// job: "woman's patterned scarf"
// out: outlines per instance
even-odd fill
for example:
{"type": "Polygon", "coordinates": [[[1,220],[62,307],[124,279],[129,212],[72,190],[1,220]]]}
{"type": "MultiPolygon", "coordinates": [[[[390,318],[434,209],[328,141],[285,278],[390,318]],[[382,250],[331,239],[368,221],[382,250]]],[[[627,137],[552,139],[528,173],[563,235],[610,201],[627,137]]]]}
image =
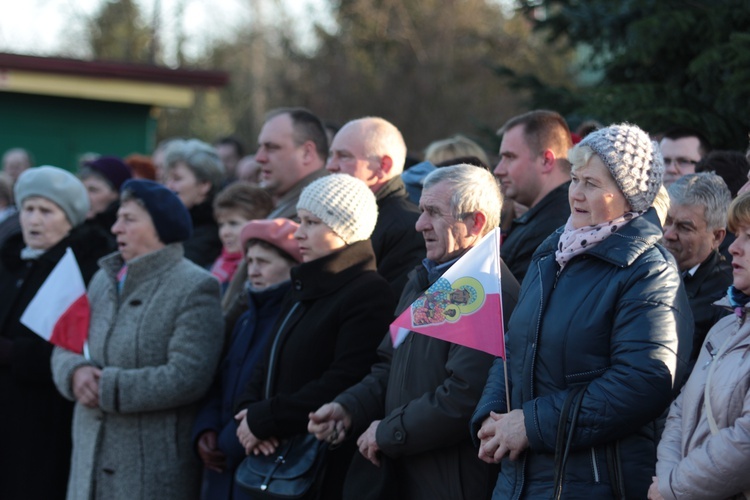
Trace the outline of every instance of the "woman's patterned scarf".
{"type": "Polygon", "coordinates": [[[642,214],[644,212],[628,212],[623,215],[613,220],[604,222],[597,225],[591,225],[576,229],[572,224],[572,216],[568,219],[563,233],[560,238],[556,252],[555,257],[562,270],[565,266],[573,257],[586,252],[603,241],[619,229],[642,214]]]}

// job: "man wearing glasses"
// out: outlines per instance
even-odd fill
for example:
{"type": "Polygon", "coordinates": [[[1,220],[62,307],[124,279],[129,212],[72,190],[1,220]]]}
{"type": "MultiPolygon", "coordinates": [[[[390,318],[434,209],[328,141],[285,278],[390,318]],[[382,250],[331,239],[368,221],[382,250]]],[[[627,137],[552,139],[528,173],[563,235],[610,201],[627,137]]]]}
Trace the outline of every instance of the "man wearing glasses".
{"type": "Polygon", "coordinates": [[[695,173],[696,164],[711,151],[710,144],[705,136],[697,130],[685,127],[676,127],[666,131],[660,143],[661,150],[664,158],[665,170],[663,182],[667,189],[671,184],[684,175],[695,173]]]}

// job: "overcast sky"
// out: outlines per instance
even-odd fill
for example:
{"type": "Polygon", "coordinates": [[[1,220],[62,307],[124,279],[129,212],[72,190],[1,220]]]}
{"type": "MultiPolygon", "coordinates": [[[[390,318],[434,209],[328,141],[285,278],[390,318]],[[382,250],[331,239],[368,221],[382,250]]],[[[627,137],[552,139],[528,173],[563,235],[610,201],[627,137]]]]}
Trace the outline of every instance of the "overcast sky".
{"type": "MultiPolygon", "coordinates": [[[[82,24],[80,20],[91,16],[105,0],[0,0],[0,52],[6,52],[37,55],[52,55],[71,45],[73,49],[80,39],[82,24]]],[[[188,55],[196,53],[210,40],[223,37],[237,30],[239,26],[247,25],[251,18],[250,0],[136,0],[146,18],[151,20],[154,10],[154,5],[160,2],[161,22],[163,27],[165,55],[173,54],[171,33],[176,29],[175,10],[181,2],[185,7],[183,29],[188,38],[184,49],[188,55]]],[[[274,5],[283,5],[299,22],[300,36],[309,36],[311,24],[316,20],[328,26],[332,24],[325,0],[261,0],[265,3],[264,14],[271,23],[275,17],[274,5]]]]}

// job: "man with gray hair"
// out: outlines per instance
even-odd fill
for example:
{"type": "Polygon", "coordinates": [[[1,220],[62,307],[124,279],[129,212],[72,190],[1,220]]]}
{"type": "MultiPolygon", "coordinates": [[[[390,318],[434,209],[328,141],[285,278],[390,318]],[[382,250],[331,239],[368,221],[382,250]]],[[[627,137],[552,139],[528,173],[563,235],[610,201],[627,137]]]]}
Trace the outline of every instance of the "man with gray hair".
{"type": "Polygon", "coordinates": [[[731,266],[717,250],[726,236],[727,212],[731,199],[731,194],[723,179],[714,173],[687,174],[676,180],[668,189],[671,202],[664,228],[664,245],[673,255],[682,274],[695,323],[691,362],[695,361],[708,330],[727,312],[711,304],[724,296],[733,279],[731,266]]]}
{"type": "MultiPolygon", "coordinates": [[[[359,452],[349,470],[344,498],[392,498],[394,492],[377,491],[376,485],[396,488],[399,498],[427,499],[487,498],[498,469],[479,460],[467,430],[473,407],[478,401],[493,357],[489,354],[434,338],[410,332],[398,348],[394,349],[388,333],[378,349],[381,360],[363,380],[311,414],[308,429],[320,439],[336,444],[356,437],[359,452]],[[367,471],[379,471],[369,462],[394,475],[377,483],[367,479],[367,471]]],[[[421,214],[416,224],[425,241],[427,259],[412,272],[402,294],[396,313],[400,314],[465,253],[498,225],[502,199],[497,183],[488,171],[467,164],[436,169],[426,177],[420,201],[421,214]]],[[[519,287],[506,265],[501,261],[503,311],[506,319],[510,316],[518,297],[519,287]]]]}
{"type": "Polygon", "coordinates": [[[408,198],[406,188],[401,178],[407,150],[403,137],[397,127],[382,118],[366,117],[347,122],[336,134],[332,142],[327,167],[328,172],[348,174],[365,182],[377,198],[378,218],[371,240],[376,257],[378,273],[387,280],[398,298],[407,280],[408,273],[424,259],[425,250],[423,237],[414,229],[419,215],[419,210],[408,198]]]}

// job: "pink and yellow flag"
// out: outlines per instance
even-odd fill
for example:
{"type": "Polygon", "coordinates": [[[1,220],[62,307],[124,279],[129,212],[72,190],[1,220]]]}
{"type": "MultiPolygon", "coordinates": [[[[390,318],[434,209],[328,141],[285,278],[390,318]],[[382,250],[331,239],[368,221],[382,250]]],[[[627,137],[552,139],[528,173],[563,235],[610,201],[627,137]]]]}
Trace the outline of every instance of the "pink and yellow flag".
{"type": "Polygon", "coordinates": [[[503,318],[501,297],[500,230],[496,229],[487,235],[456,262],[391,324],[390,331],[394,347],[398,347],[411,331],[483,351],[504,358],[505,356],[503,318]]]}
{"type": "Polygon", "coordinates": [[[21,323],[35,333],[49,342],[74,352],[81,354],[87,337],[90,319],[90,307],[83,278],[79,267],[72,250],[68,248],[65,254],[51,272],[27,307],[20,319],[21,323]]]}

